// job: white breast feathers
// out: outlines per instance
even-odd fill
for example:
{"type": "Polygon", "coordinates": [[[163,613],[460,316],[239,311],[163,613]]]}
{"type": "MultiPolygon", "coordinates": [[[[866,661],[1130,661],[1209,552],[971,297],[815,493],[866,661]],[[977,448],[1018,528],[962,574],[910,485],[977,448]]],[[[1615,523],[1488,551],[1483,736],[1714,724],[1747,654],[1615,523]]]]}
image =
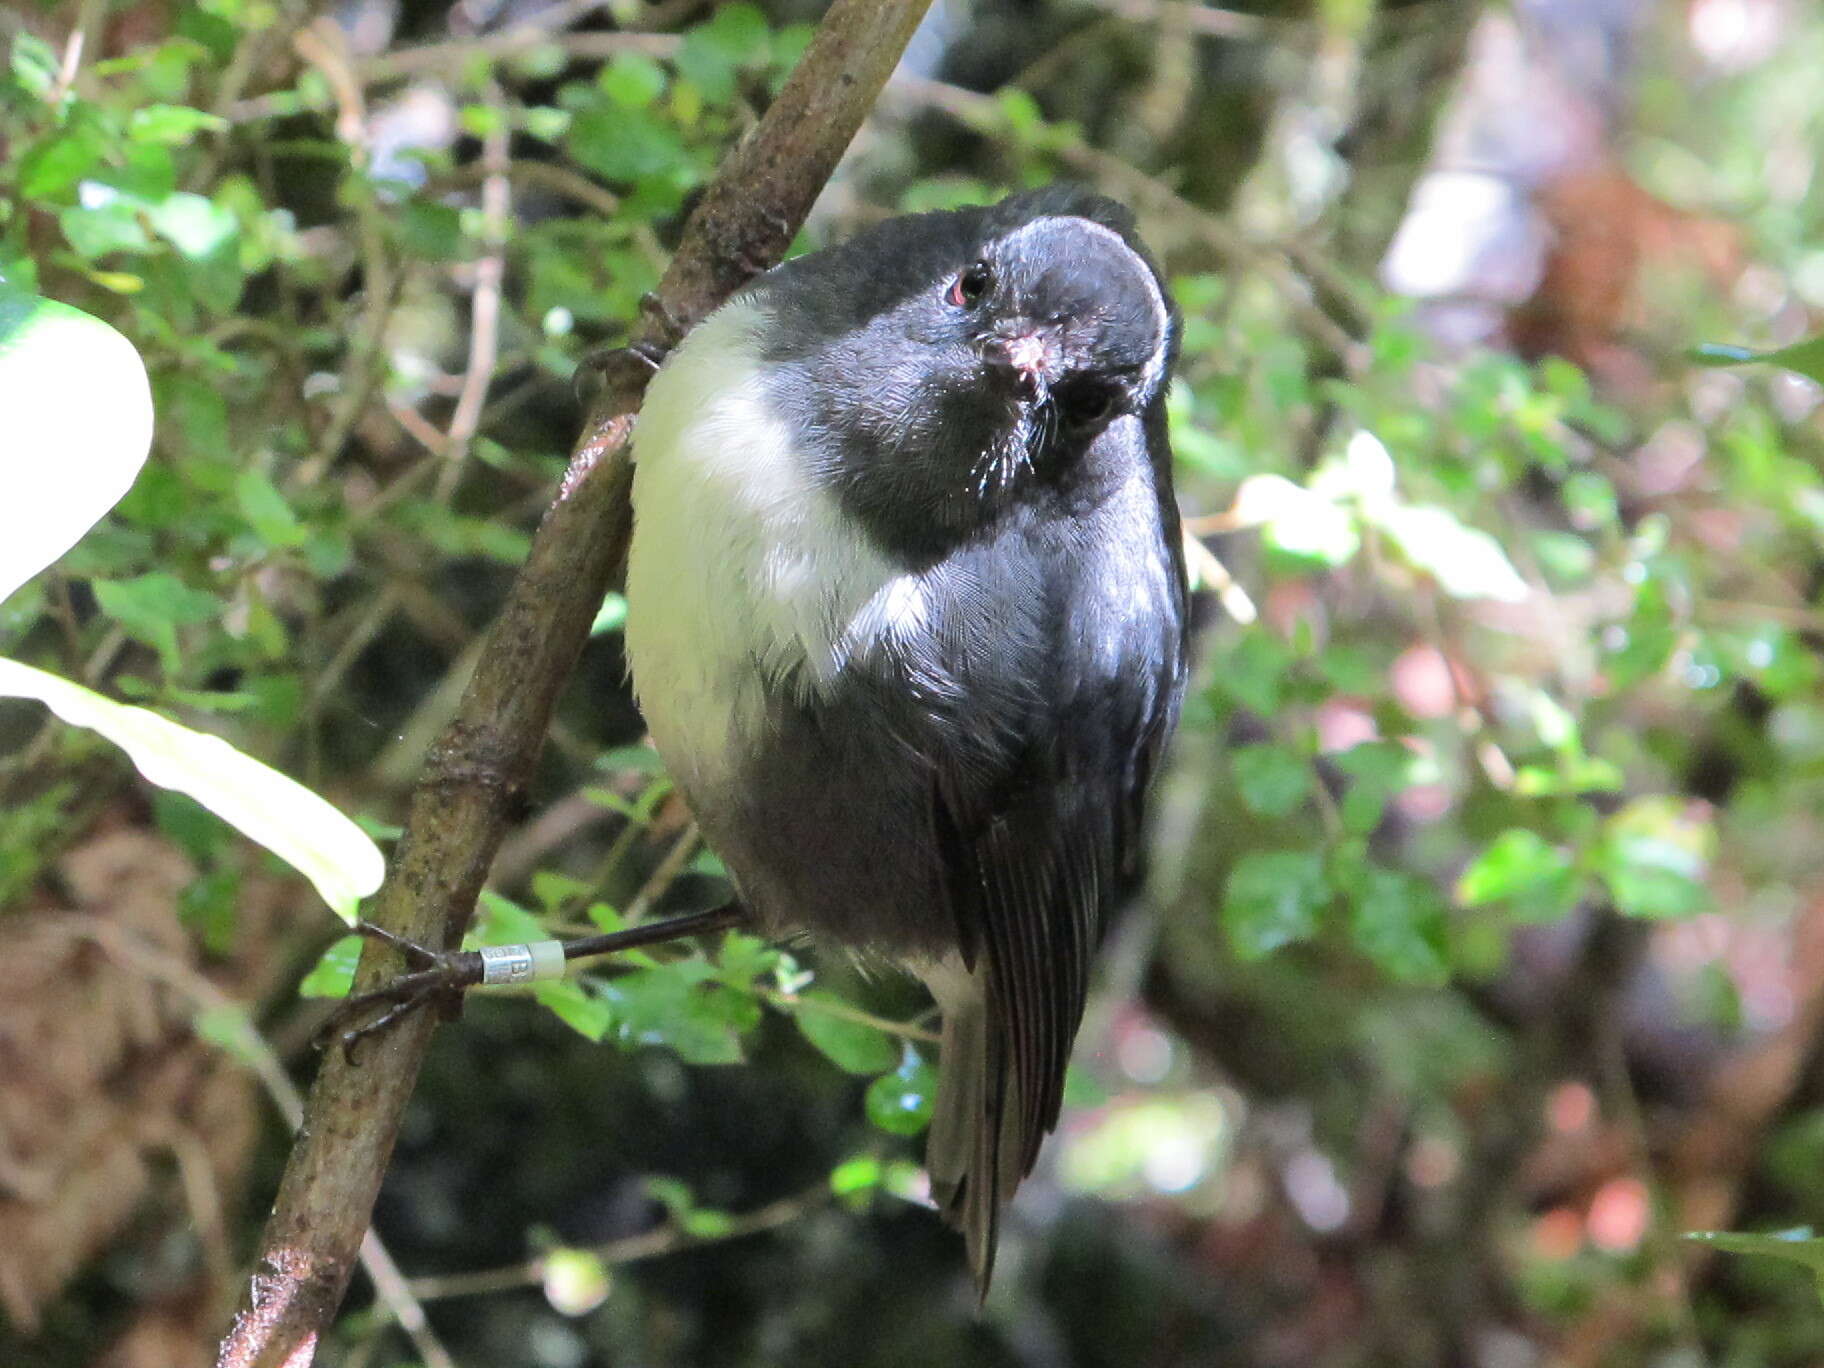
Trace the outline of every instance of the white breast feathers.
{"type": "Polygon", "coordinates": [[[761,338],[768,320],[754,297],[742,295],[693,330],[651,382],[634,433],[634,528],[628,563],[626,642],[637,694],[660,751],[687,790],[700,796],[724,777],[741,736],[762,725],[764,688],[790,688],[808,697],[832,684],[848,662],[922,623],[927,604],[918,578],[891,564],[814,478],[785,423],[771,408],[761,379],[761,338]]]}

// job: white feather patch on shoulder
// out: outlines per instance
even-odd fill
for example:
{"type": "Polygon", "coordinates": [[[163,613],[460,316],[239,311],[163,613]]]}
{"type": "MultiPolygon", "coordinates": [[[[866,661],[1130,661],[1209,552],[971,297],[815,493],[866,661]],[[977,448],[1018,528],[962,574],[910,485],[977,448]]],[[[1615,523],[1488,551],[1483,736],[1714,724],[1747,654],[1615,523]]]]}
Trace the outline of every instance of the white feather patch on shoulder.
{"type": "Polygon", "coordinates": [[[626,644],[637,694],[657,745],[678,778],[699,799],[727,775],[739,742],[762,724],[765,687],[787,687],[813,697],[851,661],[924,623],[925,591],[915,576],[890,563],[815,478],[786,425],[769,404],[759,367],[766,317],[757,299],[742,295],[693,330],[652,380],[634,430],[634,527],[628,562],[626,644]]]}

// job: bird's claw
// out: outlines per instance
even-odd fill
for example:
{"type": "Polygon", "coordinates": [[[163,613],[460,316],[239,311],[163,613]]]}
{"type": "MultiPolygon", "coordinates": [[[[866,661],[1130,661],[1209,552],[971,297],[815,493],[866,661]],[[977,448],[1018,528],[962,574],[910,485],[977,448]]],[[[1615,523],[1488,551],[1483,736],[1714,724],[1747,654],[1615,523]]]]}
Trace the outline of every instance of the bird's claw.
{"type": "Polygon", "coordinates": [[[481,981],[482,965],[479,953],[435,950],[365,921],[356,924],[356,933],[383,942],[401,953],[410,970],[374,989],[347,997],[326,1022],[316,1037],[319,1047],[338,1040],[347,1061],[353,1063],[360,1044],[422,1008],[436,1006],[447,1021],[460,1013],[463,990],[481,981]],[[371,1018],[352,1025],[372,1008],[385,1003],[385,1009],[371,1018]]]}
{"type": "Polygon", "coordinates": [[[434,950],[417,941],[397,934],[375,924],[363,920],[356,923],[354,930],[361,936],[382,942],[400,952],[409,967],[413,969],[427,969],[435,966],[446,957],[444,952],[434,950]]]}
{"type": "Polygon", "coordinates": [[[583,356],[573,376],[573,392],[580,403],[592,402],[609,381],[609,373],[617,366],[631,364],[648,373],[656,372],[665,359],[667,348],[642,340],[635,340],[623,346],[598,349],[583,356]]]}

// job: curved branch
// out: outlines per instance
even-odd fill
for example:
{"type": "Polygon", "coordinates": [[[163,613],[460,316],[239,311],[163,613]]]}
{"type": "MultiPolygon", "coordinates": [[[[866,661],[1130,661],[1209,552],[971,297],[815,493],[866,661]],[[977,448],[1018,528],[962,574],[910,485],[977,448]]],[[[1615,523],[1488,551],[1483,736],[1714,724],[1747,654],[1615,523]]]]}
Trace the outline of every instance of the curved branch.
{"type": "MultiPolygon", "coordinates": [[[[567,680],[630,532],[629,469],[623,454],[646,374],[629,364],[612,376],[575,449],[568,472],[488,638],[456,716],[429,755],[384,885],[369,907],[370,920],[401,937],[455,947],[540,749],[555,700],[567,680]]],[[[687,224],[641,341],[666,348],[754,274],[779,260],[896,63],[930,0],[835,0],[805,56],[750,138],[735,150],[687,224]]],[[[326,1053],[280,1187],[243,1305],[221,1346],[217,1368],[305,1368],[341,1299],[435,1021],[419,1012],[349,1065],[339,1050],[326,1053]]],[[[369,945],[355,987],[368,990],[401,968],[396,951],[369,945]]]]}

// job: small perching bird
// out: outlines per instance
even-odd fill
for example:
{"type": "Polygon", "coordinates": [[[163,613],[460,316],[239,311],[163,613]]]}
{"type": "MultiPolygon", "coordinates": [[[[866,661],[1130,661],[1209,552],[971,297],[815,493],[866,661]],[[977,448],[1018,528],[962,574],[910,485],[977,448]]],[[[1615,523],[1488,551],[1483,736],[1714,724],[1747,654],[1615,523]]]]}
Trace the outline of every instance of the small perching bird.
{"type": "Polygon", "coordinates": [[[626,639],[636,690],[656,744],[758,927],[777,936],[800,932],[918,974],[943,1009],[942,1076],[926,1152],[934,1195],[945,1217],[963,1230],[979,1287],[991,1278],[999,1216],[1058,1117],[1064,1075],[1105,921],[1136,883],[1145,793],[1177,714],[1184,681],[1186,588],[1164,404],[1177,327],[1162,281],[1119,204],[1057,186],[980,208],[897,218],[764,274],[696,328],[654,376],[637,423],[626,639]]]}

